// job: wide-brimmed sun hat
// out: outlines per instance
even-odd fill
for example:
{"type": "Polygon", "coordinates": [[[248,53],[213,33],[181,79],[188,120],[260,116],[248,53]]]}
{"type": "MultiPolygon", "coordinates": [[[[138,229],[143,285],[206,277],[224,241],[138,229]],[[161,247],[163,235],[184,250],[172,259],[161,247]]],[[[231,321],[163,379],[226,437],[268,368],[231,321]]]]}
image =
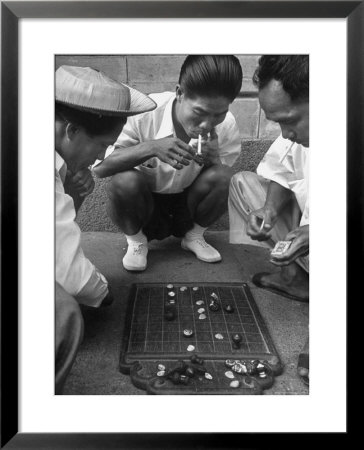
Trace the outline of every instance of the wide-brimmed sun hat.
{"type": "Polygon", "coordinates": [[[102,115],[117,116],[130,116],[153,110],[157,107],[156,103],[146,95],[122,83],[116,81],[110,78],[102,72],[89,67],[83,67],[63,65],[58,68],[55,75],[55,96],[56,102],[84,111],[102,115]]]}

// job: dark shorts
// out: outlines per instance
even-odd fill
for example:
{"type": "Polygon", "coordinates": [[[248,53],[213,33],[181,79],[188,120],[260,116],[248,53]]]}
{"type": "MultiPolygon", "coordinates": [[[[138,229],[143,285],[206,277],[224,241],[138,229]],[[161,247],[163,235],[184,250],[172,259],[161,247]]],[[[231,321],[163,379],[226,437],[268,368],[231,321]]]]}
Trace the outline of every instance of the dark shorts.
{"type": "Polygon", "coordinates": [[[188,189],[187,189],[181,193],[175,194],[164,194],[152,193],[154,204],[154,210],[151,218],[147,225],[143,228],[143,232],[147,237],[149,241],[155,239],[162,240],[172,235],[176,237],[183,237],[193,226],[193,220],[190,214],[187,203],[188,189]]]}

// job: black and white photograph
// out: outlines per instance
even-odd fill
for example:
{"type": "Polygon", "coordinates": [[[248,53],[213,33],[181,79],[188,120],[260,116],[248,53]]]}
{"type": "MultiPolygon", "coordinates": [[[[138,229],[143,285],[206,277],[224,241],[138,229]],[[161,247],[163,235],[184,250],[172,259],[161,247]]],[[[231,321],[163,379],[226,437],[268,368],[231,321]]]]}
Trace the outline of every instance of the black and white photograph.
{"type": "Polygon", "coordinates": [[[225,395],[308,395],[309,387],[309,55],[196,55],[55,55],[55,90],[55,393],[66,395],[194,394],[225,395]]]}
{"type": "Polygon", "coordinates": [[[348,429],[347,403],[348,301],[360,281],[363,265],[355,263],[362,236],[363,60],[364,1],[195,1],[149,0],[8,2],[1,2],[1,135],[1,235],[1,329],[1,448],[255,448],[258,439],[280,439],[279,434],[346,434],[348,429]]]}

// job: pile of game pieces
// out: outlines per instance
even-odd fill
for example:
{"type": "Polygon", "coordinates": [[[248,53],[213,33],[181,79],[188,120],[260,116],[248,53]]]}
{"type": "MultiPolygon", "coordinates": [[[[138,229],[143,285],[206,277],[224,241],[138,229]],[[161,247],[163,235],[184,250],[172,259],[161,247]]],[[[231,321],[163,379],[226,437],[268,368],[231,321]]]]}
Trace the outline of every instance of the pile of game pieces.
{"type": "Polygon", "coordinates": [[[184,360],[180,360],[177,362],[177,366],[167,371],[166,368],[162,364],[158,364],[158,369],[157,376],[167,379],[171,380],[173,384],[177,385],[179,384],[186,385],[189,383],[190,379],[198,377],[207,379],[212,380],[212,376],[207,370],[204,365],[204,360],[200,358],[194,353],[190,358],[190,362],[185,362],[184,360]]]}

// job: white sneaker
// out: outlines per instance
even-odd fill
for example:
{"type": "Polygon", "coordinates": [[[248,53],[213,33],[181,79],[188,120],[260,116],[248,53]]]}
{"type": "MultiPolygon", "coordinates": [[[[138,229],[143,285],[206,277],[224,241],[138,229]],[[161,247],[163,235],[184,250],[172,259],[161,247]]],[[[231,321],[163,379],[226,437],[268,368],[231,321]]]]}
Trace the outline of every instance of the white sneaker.
{"type": "Polygon", "coordinates": [[[133,271],[142,271],[146,269],[147,265],[148,243],[129,242],[128,249],[123,259],[123,265],[126,270],[133,271]]]}
{"type": "Polygon", "coordinates": [[[203,236],[195,239],[191,239],[183,238],[181,244],[182,249],[191,251],[195,254],[197,258],[205,262],[217,262],[222,260],[221,256],[219,252],[204,240],[203,236]]]}

